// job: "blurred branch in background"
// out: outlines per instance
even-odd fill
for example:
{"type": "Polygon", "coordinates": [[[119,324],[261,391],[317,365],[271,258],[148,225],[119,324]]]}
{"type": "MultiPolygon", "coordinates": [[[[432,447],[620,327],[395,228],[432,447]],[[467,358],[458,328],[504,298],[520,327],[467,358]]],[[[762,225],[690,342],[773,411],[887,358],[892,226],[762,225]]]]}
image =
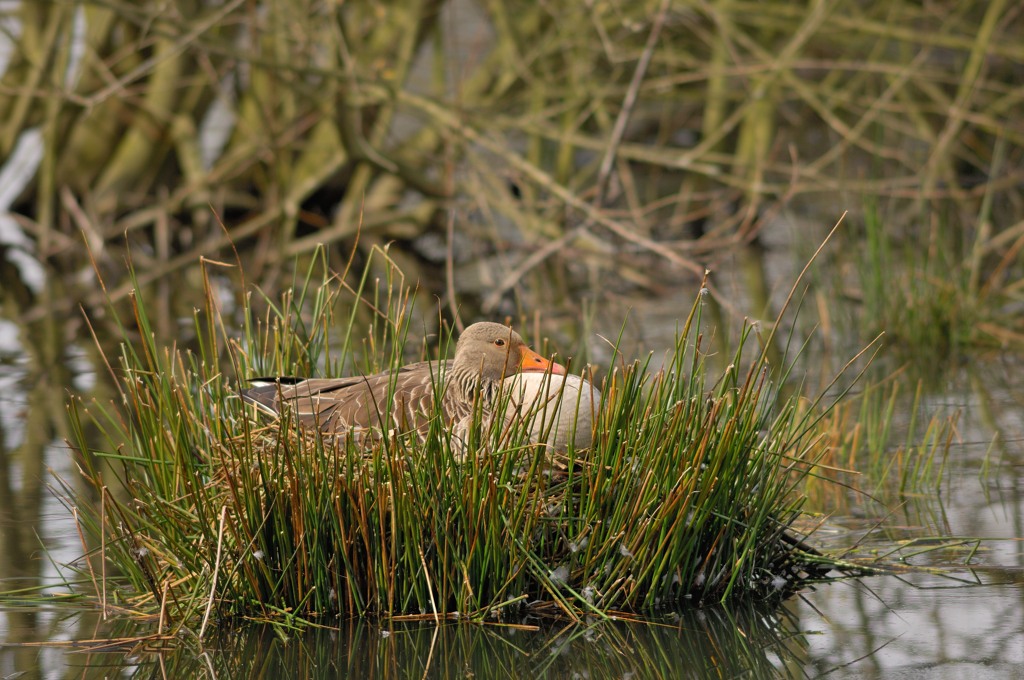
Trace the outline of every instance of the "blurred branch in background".
{"type": "MultiPolygon", "coordinates": [[[[26,314],[100,305],[89,251],[119,299],[130,290],[120,270],[130,247],[139,282],[180,292],[182,311],[191,310],[188,282],[201,255],[224,257],[235,247],[248,276],[272,292],[289,281],[290,262],[326,242],[340,270],[356,242],[360,253],[385,243],[426,295],[444,296],[444,260],[455,266],[458,292],[482,301],[488,314],[504,313],[542,277],[557,273],[547,304],[588,282],[658,293],[671,281],[690,278],[734,248],[760,240],[766,224],[788,211],[820,216],[824,228],[844,210],[880,212],[888,237],[911,243],[939,225],[966,267],[975,301],[1020,297],[1020,289],[1002,285],[1020,272],[1021,225],[1024,221],[1024,118],[1019,116],[1024,72],[1024,10],[1005,2],[846,2],[558,3],[423,0],[391,6],[306,0],[225,1],[11,0],[0,4],[0,159],[10,159],[19,142],[36,135],[42,148],[22,188],[0,205],[15,221],[0,231],[0,250],[28,254],[63,282],[57,300],[26,314]],[[455,211],[454,243],[446,243],[448,211],[455,211]],[[979,279],[990,258],[999,277],[979,279]]],[[[17,272],[4,267],[5,290],[17,272]]]]}

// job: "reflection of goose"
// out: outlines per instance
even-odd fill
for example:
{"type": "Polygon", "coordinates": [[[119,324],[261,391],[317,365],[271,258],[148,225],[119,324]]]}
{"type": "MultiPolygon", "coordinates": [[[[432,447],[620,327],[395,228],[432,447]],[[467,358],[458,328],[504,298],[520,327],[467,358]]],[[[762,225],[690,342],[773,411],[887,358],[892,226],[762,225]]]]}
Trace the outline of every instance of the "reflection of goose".
{"type": "Polygon", "coordinates": [[[599,390],[590,383],[578,376],[549,375],[534,372],[528,373],[524,372],[504,379],[502,389],[511,397],[506,413],[506,422],[529,424],[531,441],[550,445],[555,451],[565,451],[571,440],[575,450],[590,448],[593,438],[593,427],[596,420],[601,397],[599,390]]]}
{"type": "Polygon", "coordinates": [[[457,429],[472,417],[474,402],[479,399],[486,417],[492,409],[504,378],[522,373],[541,376],[548,372],[564,376],[565,368],[546,359],[526,346],[519,334],[502,324],[482,322],[469,326],[459,337],[453,361],[412,363],[393,372],[336,379],[275,378],[254,380],[251,387],[242,392],[242,397],[262,410],[278,416],[284,411],[304,426],[317,428],[327,435],[346,435],[351,433],[360,439],[367,435],[376,438],[382,430],[400,433],[414,432],[422,439],[429,428],[429,419],[435,411],[435,384],[444,384],[439,407],[446,427],[457,429]]]}

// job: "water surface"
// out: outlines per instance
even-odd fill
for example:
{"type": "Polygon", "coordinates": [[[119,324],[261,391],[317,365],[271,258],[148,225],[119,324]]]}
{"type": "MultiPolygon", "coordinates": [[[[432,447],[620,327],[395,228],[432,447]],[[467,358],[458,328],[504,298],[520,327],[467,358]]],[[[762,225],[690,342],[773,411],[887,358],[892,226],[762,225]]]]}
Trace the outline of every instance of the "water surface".
{"type": "MultiPolygon", "coordinates": [[[[259,674],[269,677],[573,677],[608,678],[685,677],[1016,678],[1024,664],[1024,565],[1020,536],[1024,535],[1022,402],[1024,394],[1012,377],[1021,369],[1015,359],[999,356],[956,363],[933,382],[939,386],[926,392],[922,411],[960,415],[940,490],[883,498],[849,492],[825,511],[812,542],[829,551],[855,546],[851,558],[887,555],[890,573],[815,585],[786,601],[666,612],[646,623],[595,621],[576,626],[532,618],[513,625],[331,622],[331,631],[216,624],[209,639],[165,639],[150,621],[129,621],[112,610],[107,618],[83,601],[65,601],[63,578],[76,580],[76,587],[92,593],[90,576],[56,568],[81,556],[82,543],[55,479],[80,486],[73,456],[63,442],[63,405],[68,390],[83,392],[101,388],[84,342],[66,347],[59,365],[46,364],[27,330],[7,321],[0,325],[0,522],[2,590],[26,588],[25,597],[8,596],[0,609],[0,677],[230,677],[259,674]]],[[[679,313],[692,291],[682,289],[675,300],[632,300],[628,326],[632,353],[668,348],[679,313]]],[[[594,334],[615,334],[613,322],[597,317],[594,334]]],[[[908,398],[895,422],[910,421],[908,398]]],[[[894,431],[892,451],[904,435],[894,431]]],[[[609,317],[622,310],[610,304],[609,317]]]]}

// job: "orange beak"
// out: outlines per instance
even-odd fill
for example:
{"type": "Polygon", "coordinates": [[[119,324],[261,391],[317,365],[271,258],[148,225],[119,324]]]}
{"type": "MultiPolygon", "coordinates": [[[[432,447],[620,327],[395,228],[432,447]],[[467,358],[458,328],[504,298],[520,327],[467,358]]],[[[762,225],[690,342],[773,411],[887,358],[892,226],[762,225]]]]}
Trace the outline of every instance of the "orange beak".
{"type": "Polygon", "coordinates": [[[544,372],[549,370],[553,375],[565,375],[566,371],[565,367],[559,364],[546,359],[527,347],[523,347],[521,354],[522,357],[519,366],[520,372],[544,372]]]}

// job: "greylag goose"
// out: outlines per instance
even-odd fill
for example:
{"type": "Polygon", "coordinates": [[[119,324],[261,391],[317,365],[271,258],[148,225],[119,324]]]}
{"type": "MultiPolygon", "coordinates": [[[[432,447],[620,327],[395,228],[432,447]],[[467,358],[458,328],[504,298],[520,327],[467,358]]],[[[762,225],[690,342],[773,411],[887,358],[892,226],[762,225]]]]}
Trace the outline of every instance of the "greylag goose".
{"type": "MultiPolygon", "coordinates": [[[[319,429],[324,435],[353,436],[358,440],[379,438],[382,431],[398,434],[412,432],[422,439],[429,428],[431,414],[435,413],[435,386],[441,385],[440,410],[445,426],[461,437],[467,432],[473,416],[474,403],[479,399],[484,417],[489,417],[502,392],[504,379],[519,374],[552,374],[563,376],[566,372],[564,367],[541,356],[529,348],[518,333],[499,323],[481,322],[470,326],[459,336],[453,360],[409,364],[395,371],[355,377],[316,379],[282,378],[256,379],[240,394],[244,400],[275,416],[285,413],[305,427],[319,429]]],[[[553,387],[561,383],[560,378],[550,381],[553,387]]]]}

